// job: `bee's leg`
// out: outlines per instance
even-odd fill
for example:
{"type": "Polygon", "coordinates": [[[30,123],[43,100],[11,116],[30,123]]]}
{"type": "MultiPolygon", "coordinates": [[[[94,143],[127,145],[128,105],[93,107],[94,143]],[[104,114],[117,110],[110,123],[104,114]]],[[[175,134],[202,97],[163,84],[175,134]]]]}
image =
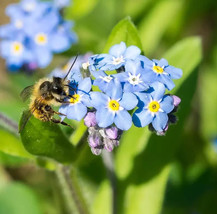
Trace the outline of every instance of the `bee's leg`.
{"type": "Polygon", "coordinates": [[[62,121],[52,118],[51,121],[54,123],[59,124],[59,123],[63,125],[68,126],[72,128],[74,128],[72,126],[62,121]]]}
{"type": "Polygon", "coordinates": [[[68,115],[62,114],[64,113],[58,112],[53,110],[53,113],[59,115],[66,116],[68,115]]]}

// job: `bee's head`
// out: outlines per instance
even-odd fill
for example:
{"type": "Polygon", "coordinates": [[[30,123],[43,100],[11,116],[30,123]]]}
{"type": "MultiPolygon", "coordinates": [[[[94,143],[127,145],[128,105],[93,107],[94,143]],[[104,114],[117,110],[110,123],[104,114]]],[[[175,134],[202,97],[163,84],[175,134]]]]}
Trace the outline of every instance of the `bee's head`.
{"type": "Polygon", "coordinates": [[[61,78],[57,77],[53,77],[53,80],[51,84],[51,90],[52,94],[55,94],[61,96],[66,96],[67,94],[65,89],[66,87],[64,85],[64,80],[61,78]]]}

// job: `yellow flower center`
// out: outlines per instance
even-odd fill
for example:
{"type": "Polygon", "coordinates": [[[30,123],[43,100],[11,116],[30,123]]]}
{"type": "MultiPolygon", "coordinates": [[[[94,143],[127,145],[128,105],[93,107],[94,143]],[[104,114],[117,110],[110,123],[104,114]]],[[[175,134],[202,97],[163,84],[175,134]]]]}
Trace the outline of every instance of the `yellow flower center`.
{"type": "Polygon", "coordinates": [[[38,33],[35,37],[35,42],[39,45],[43,45],[47,43],[47,35],[43,33],[38,33]]]}
{"type": "Polygon", "coordinates": [[[148,109],[152,112],[158,112],[159,108],[160,110],[160,105],[157,101],[153,101],[149,103],[148,109]]]}
{"type": "Polygon", "coordinates": [[[79,102],[80,100],[80,95],[78,94],[74,94],[70,100],[70,103],[75,104],[79,102]]]}
{"type": "Polygon", "coordinates": [[[19,42],[13,42],[12,45],[12,53],[15,55],[20,55],[22,53],[23,49],[23,45],[19,42]]]}
{"type": "Polygon", "coordinates": [[[153,68],[152,68],[154,72],[158,73],[159,74],[163,73],[164,71],[164,69],[162,67],[158,66],[153,66],[153,68]]]}
{"type": "Polygon", "coordinates": [[[120,104],[115,100],[110,100],[108,104],[108,107],[113,111],[118,111],[120,106],[120,104]]]}

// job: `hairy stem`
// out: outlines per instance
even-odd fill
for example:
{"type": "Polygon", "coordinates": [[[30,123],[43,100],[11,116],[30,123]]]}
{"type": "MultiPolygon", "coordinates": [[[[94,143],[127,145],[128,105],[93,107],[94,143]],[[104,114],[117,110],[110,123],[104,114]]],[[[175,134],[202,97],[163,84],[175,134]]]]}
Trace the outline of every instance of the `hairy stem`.
{"type": "Polygon", "coordinates": [[[76,213],[83,214],[87,214],[89,213],[84,202],[84,200],[81,194],[81,191],[79,191],[78,186],[78,185],[75,178],[71,177],[70,172],[70,168],[66,166],[59,164],[57,167],[56,173],[66,201],[68,208],[70,214],[74,214],[76,213]]]}
{"type": "Polygon", "coordinates": [[[108,177],[111,185],[112,191],[112,214],[116,214],[117,212],[117,190],[116,181],[116,177],[114,169],[114,165],[113,154],[108,152],[104,150],[102,153],[102,158],[107,171],[108,177]]]}
{"type": "Polygon", "coordinates": [[[0,122],[2,126],[8,129],[16,135],[18,135],[18,124],[14,121],[12,120],[2,113],[0,113],[0,122]]]}

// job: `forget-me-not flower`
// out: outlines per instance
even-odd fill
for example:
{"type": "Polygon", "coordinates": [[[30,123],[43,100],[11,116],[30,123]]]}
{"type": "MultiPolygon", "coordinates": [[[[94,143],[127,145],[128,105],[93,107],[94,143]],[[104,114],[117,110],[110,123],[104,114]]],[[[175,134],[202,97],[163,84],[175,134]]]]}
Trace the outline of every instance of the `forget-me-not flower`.
{"type": "Polygon", "coordinates": [[[97,73],[96,71],[94,77],[97,78],[93,81],[93,85],[94,85],[98,86],[100,90],[104,92],[114,87],[115,87],[115,77],[112,75],[108,75],[103,71],[98,71],[97,73]]]}
{"type": "Polygon", "coordinates": [[[135,112],[133,116],[133,121],[136,127],[143,127],[151,123],[156,131],[158,132],[162,132],[166,128],[168,121],[168,113],[170,113],[174,108],[174,101],[171,95],[164,95],[165,91],[165,87],[162,83],[158,82],[156,82],[152,84],[150,89],[146,92],[139,92],[135,93],[139,99],[138,109],[135,112]]]}
{"type": "Polygon", "coordinates": [[[130,113],[129,115],[128,110],[131,110],[137,105],[138,101],[135,95],[131,93],[123,93],[122,87],[119,81],[115,79],[115,87],[111,88],[104,93],[98,92],[92,92],[91,95],[91,99],[93,107],[96,109],[96,120],[99,127],[105,128],[113,124],[114,123],[117,127],[118,128],[122,130],[127,130],[131,127],[132,123],[132,119],[130,113]]]}
{"type": "Polygon", "coordinates": [[[132,46],[126,47],[126,44],[123,42],[119,43],[121,44],[117,44],[111,47],[109,51],[109,54],[101,54],[95,55],[91,57],[88,63],[90,71],[93,72],[98,70],[109,71],[111,71],[120,68],[120,67],[125,65],[128,60],[136,60],[136,58],[140,55],[141,51],[138,47],[134,46],[132,46]]]}
{"type": "Polygon", "coordinates": [[[178,68],[172,67],[174,66],[169,65],[166,59],[156,60],[155,59],[151,60],[144,56],[140,56],[140,60],[141,60],[143,66],[146,73],[145,74],[147,81],[151,82],[155,82],[158,81],[164,84],[165,86],[168,90],[172,90],[173,89],[175,85],[172,80],[173,79],[177,79],[181,78],[182,74],[182,70],[178,68]]]}
{"type": "Polygon", "coordinates": [[[137,92],[146,90],[149,88],[144,71],[144,70],[141,66],[141,65],[140,61],[132,62],[134,61],[127,61],[125,67],[125,72],[118,73],[118,74],[114,76],[121,82],[123,83],[124,91],[127,92],[137,92]]]}
{"type": "Polygon", "coordinates": [[[89,78],[84,78],[79,84],[76,91],[72,94],[70,99],[67,101],[70,103],[64,104],[60,107],[59,112],[65,115],[69,119],[73,119],[79,121],[87,114],[87,107],[90,106],[90,95],[89,95],[91,88],[92,84],[91,83],[91,79],[89,78]]]}

